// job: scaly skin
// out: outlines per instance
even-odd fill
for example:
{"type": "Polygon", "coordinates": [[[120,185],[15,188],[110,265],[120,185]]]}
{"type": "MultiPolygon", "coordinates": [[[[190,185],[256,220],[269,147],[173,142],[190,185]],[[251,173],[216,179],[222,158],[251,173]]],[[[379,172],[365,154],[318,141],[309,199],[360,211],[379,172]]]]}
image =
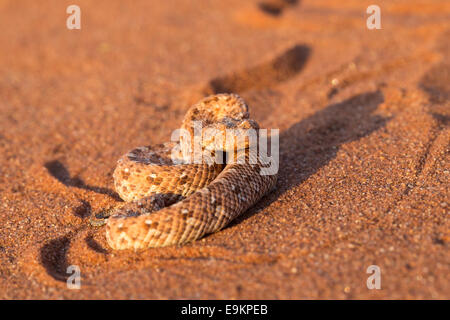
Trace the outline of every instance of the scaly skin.
{"type": "MultiPolygon", "coordinates": [[[[207,234],[220,230],[253,205],[275,186],[277,175],[264,175],[260,173],[266,169],[254,153],[248,151],[248,143],[218,144],[204,139],[199,147],[203,150],[226,151],[240,150],[236,161],[229,161],[225,166],[217,163],[195,163],[191,161],[175,165],[170,157],[174,144],[166,144],[155,147],[143,147],[135,149],[121,158],[114,173],[115,187],[120,196],[128,203],[116,210],[108,220],[106,228],[106,237],[109,244],[113,249],[141,249],[181,244],[198,239],[207,234]]],[[[256,122],[248,118],[248,108],[239,96],[232,94],[222,94],[208,97],[191,107],[187,113],[182,128],[194,135],[194,121],[201,121],[203,128],[213,128],[219,131],[227,129],[238,129],[237,134],[244,134],[245,130],[258,128],[256,122]]],[[[194,142],[190,143],[185,139],[180,138],[180,150],[189,151],[195,148],[194,142]]]]}

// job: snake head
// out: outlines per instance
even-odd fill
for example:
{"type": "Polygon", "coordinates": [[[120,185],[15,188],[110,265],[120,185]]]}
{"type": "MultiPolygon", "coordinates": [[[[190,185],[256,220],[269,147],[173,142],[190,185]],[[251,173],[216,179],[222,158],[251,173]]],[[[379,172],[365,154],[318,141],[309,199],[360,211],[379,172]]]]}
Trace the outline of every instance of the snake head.
{"type": "Polygon", "coordinates": [[[255,147],[258,139],[258,132],[259,126],[257,122],[251,119],[240,119],[224,118],[223,120],[211,126],[208,126],[202,133],[202,149],[210,151],[219,151],[228,153],[250,148],[253,143],[255,147]]]}
{"type": "Polygon", "coordinates": [[[248,107],[241,97],[235,94],[220,94],[207,97],[191,107],[187,113],[183,123],[182,128],[186,134],[180,137],[180,145],[183,150],[183,154],[189,155],[194,150],[208,151],[205,153],[227,152],[227,153],[239,150],[248,149],[252,142],[256,144],[258,131],[259,127],[256,121],[249,119],[248,107]]]}

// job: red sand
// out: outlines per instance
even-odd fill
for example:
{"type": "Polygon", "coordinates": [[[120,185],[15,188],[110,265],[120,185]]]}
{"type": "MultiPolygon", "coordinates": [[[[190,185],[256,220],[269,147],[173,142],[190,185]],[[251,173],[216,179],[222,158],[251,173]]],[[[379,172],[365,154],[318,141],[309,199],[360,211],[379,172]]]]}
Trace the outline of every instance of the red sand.
{"type": "Polygon", "coordinates": [[[99,298],[241,298],[295,299],[306,298],[370,299],[375,298],[450,298],[449,212],[449,137],[450,9],[448,1],[376,1],[381,8],[382,30],[366,30],[366,8],[372,1],[306,0],[291,4],[280,1],[246,1],[238,0],[194,2],[190,0],[170,1],[76,1],[82,12],[82,30],[66,30],[66,7],[75,1],[38,1],[0,0],[0,298],[82,299],[99,298]],[[249,103],[252,115],[265,128],[280,128],[280,171],[277,189],[225,230],[185,246],[154,249],[141,252],[112,252],[104,241],[104,229],[89,226],[90,216],[119,202],[113,190],[112,174],[117,158],[132,147],[168,141],[190,104],[205,94],[222,91],[239,93],[249,103]],[[79,265],[82,275],[81,290],[68,290],[66,284],[68,265],[79,265]],[[375,264],[381,268],[381,290],[368,290],[366,268],[375,264]]]}

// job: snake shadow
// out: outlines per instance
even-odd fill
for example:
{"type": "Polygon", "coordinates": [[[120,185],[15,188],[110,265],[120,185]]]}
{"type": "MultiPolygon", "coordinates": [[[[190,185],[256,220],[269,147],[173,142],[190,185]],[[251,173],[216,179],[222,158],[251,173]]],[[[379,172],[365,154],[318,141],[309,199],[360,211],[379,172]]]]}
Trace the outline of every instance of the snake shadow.
{"type": "Polygon", "coordinates": [[[272,59],[252,67],[221,76],[210,80],[207,86],[203,90],[203,95],[205,95],[234,92],[240,94],[250,90],[269,88],[295,77],[303,69],[310,57],[312,50],[309,46],[301,44],[296,44],[272,59]]]}
{"type": "Polygon", "coordinates": [[[260,200],[256,205],[234,221],[231,226],[249,218],[271,204],[287,191],[300,184],[336,157],[341,145],[349,142],[356,141],[384,127],[390,119],[377,115],[372,114],[384,100],[382,92],[377,90],[356,95],[339,103],[332,104],[295,124],[280,134],[280,160],[278,181],[275,190],[260,200]]]}
{"type": "Polygon", "coordinates": [[[70,245],[70,236],[62,236],[62,237],[48,241],[40,250],[40,261],[47,273],[57,281],[66,282],[69,276],[67,273],[67,268],[69,264],[67,260],[66,253],[70,245]]]}
{"type": "Polygon", "coordinates": [[[278,17],[289,7],[293,7],[299,4],[299,0],[266,0],[264,1],[259,3],[258,6],[260,10],[266,14],[276,17],[278,17]]]}
{"type": "Polygon", "coordinates": [[[89,185],[85,183],[82,179],[76,176],[73,178],[67,168],[58,160],[53,160],[45,163],[44,165],[48,172],[55,178],[66,186],[69,187],[74,187],[90,191],[101,194],[106,195],[112,198],[117,201],[122,201],[116,192],[110,189],[102,187],[89,185]]]}

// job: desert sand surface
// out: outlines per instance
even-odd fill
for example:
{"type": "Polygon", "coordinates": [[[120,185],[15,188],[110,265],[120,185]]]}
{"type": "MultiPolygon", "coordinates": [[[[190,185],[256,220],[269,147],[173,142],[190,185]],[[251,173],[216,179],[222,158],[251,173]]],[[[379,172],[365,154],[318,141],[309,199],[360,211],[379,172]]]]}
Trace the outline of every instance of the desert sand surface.
{"type": "Polygon", "coordinates": [[[376,1],[381,9],[381,30],[368,30],[366,8],[375,1],[356,0],[285,0],[145,1],[40,1],[0,0],[0,299],[450,299],[449,209],[450,23],[450,3],[445,0],[418,0],[376,1]],[[104,227],[92,227],[89,221],[95,214],[122,202],[114,190],[112,175],[117,159],[131,148],[169,141],[172,131],[179,127],[187,108],[203,96],[223,92],[239,93],[249,104],[251,115],[264,128],[280,129],[280,168],[276,189],[224,230],[187,245],[137,251],[112,251],[106,242],[104,227]],[[81,30],[66,29],[66,7],[76,3],[81,9],[81,30]],[[366,284],[370,264],[381,268],[381,290],[369,290],[366,284]],[[81,269],[81,289],[67,289],[68,266],[75,265],[81,269]]]}

